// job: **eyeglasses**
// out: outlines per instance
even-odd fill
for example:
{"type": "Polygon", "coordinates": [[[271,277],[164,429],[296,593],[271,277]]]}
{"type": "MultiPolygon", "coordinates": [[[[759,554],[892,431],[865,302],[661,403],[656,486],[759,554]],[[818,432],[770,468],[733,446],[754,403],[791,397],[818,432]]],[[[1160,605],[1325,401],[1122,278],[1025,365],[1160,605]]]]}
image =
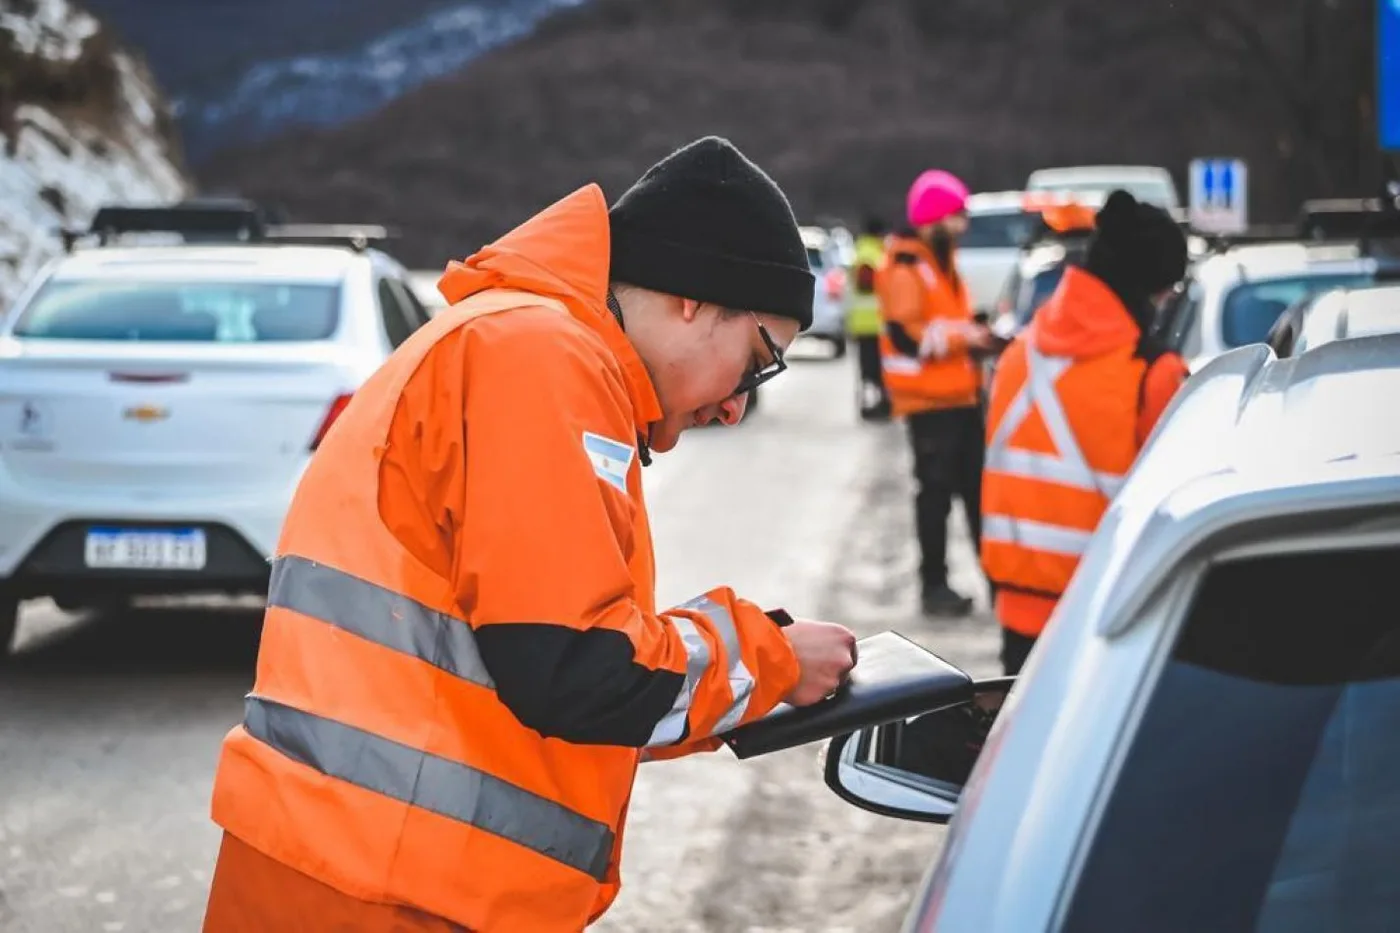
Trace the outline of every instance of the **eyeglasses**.
{"type": "Polygon", "coordinates": [[[783,353],[756,315],[751,315],[771,359],[767,364],[757,364],[742,378],[734,391],[733,396],[740,396],[748,393],[760,385],[770,380],[786,370],[787,366],[783,353]]]}

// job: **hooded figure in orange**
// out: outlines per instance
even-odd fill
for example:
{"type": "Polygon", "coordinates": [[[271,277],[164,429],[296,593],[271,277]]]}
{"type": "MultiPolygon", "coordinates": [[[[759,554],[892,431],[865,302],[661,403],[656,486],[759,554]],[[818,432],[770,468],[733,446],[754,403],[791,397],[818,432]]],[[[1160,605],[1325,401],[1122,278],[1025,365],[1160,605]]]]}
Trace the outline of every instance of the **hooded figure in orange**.
{"type": "Polygon", "coordinates": [[[1083,550],[1161,414],[1188,375],[1182,357],[1159,346],[1152,332],[1158,310],[1185,276],[1188,244],[1176,222],[1163,210],[1137,201],[1126,191],[1114,191],[1096,216],[1096,227],[1082,267],[1068,266],[1057,290],[1000,357],[989,397],[981,547],[984,569],[996,589],[995,610],[1003,631],[1002,661],[1007,674],[1018,673],[1074,573],[1083,550]]]}
{"type": "Polygon", "coordinates": [[[689,426],[740,420],[751,388],[784,370],[783,350],[810,320],[814,285],[797,225],[781,189],[726,141],[709,136],[657,164],[609,210],[597,186],[582,188],[445,273],[438,287],[451,304],[405,342],[359,391],[327,433],[295,494],[275,557],[256,677],[243,720],[225,739],[213,790],[212,817],[225,830],[204,922],[206,931],[574,931],[599,918],[616,896],[626,808],[639,761],[718,748],[720,733],[763,716],[781,701],[804,706],[831,694],[854,665],[854,636],[839,625],[791,620],[720,587],[658,613],[652,546],[640,472],[652,452],[669,451],[689,426]]]}

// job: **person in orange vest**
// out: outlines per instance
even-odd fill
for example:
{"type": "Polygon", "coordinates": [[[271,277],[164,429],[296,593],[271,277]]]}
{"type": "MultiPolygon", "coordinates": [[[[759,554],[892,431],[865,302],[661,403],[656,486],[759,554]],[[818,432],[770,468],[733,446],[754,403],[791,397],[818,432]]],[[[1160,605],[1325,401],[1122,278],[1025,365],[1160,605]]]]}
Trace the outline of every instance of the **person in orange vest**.
{"type": "Polygon", "coordinates": [[[707,136],[662,159],[609,209],[598,185],[581,188],[444,273],[438,287],[450,304],[409,339],[366,381],[325,435],[295,492],[274,559],[256,677],[242,720],[224,739],[212,795],[212,818],[224,831],[205,915],[205,931],[577,931],[601,916],[617,895],[625,818],[638,762],[716,749],[725,731],[756,720],[782,701],[802,707],[832,695],[855,664],[855,637],[846,628],[763,609],[722,585],[664,612],[654,605],[655,566],[640,469],[693,426],[740,421],[750,389],[785,370],[784,349],[811,320],[814,283],[797,223],[780,187],[727,141],[707,136]]]}
{"type": "Polygon", "coordinates": [[[912,447],[914,474],[918,486],[915,504],[917,536],[920,548],[921,607],[927,615],[958,616],[969,614],[974,601],[949,587],[947,561],[948,517],[955,494],[961,501],[976,549],[980,536],[980,492],[983,458],[983,424],[980,403],[980,367],[975,355],[993,346],[989,328],[975,322],[968,293],[956,267],[956,243],[967,227],[967,187],[948,172],[933,170],[920,174],[908,192],[906,210],[910,230],[891,239],[876,281],[884,327],[880,337],[882,367],[894,417],[904,417],[912,447]]]}
{"type": "Polygon", "coordinates": [[[1086,545],[1164,409],[1188,375],[1185,361],[1157,344],[1151,328],[1159,309],[1186,275],[1187,243],[1179,226],[1164,210],[1137,201],[1126,191],[1113,191],[1095,217],[1095,228],[1082,267],[1068,266],[1057,290],[1001,355],[990,391],[985,477],[983,483],[982,562],[996,591],[995,611],[1003,633],[1002,663],[1008,676],[1019,672],[1074,573],[1086,545]]]}

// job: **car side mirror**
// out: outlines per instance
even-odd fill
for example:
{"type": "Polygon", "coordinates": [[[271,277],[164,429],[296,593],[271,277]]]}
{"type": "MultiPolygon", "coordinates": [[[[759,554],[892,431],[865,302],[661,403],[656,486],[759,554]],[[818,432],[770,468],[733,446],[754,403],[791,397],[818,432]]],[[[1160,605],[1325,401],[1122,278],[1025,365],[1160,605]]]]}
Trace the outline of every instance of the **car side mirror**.
{"type": "Polygon", "coordinates": [[[923,822],[947,823],[956,811],[960,796],[995,720],[1014,682],[1014,678],[998,678],[976,683],[972,699],[915,717],[838,736],[829,742],[825,770],[825,783],[841,798],[854,805],[882,815],[923,822]]]}

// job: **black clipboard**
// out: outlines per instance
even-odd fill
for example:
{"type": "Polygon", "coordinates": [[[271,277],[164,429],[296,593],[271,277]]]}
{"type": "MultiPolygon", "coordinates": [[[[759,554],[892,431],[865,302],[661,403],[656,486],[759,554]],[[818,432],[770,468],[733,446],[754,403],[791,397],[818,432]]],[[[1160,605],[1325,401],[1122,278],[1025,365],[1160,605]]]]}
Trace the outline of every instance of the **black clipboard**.
{"type": "Polygon", "coordinates": [[[835,695],[814,705],[798,708],[783,703],[761,719],[720,735],[738,759],[744,759],[826,739],[872,726],[882,725],[970,700],[973,695],[973,678],[914,642],[895,632],[885,632],[857,641],[857,663],[847,684],[835,695]]]}

